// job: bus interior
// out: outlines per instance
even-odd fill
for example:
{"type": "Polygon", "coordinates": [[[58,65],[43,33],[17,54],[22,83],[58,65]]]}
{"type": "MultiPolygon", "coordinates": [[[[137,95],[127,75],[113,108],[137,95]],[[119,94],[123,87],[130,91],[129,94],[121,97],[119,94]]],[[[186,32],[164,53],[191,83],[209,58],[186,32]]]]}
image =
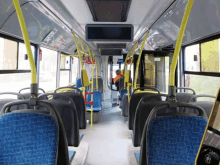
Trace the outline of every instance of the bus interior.
{"type": "Polygon", "coordinates": [[[214,0],[47,0],[0,0],[0,165],[146,165],[219,165],[220,158],[220,0],[214,0]]]}

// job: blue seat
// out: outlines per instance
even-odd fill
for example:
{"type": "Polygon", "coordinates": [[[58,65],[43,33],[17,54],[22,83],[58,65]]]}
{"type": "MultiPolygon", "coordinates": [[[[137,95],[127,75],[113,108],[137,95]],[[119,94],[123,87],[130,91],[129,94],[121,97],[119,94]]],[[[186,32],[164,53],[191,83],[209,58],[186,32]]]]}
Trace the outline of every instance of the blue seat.
{"type": "Polygon", "coordinates": [[[136,152],[135,154],[134,152],[137,163],[139,163],[140,156],[140,152],[136,152]]]}
{"type": "MultiPolygon", "coordinates": [[[[94,101],[93,110],[94,111],[96,112],[101,111],[101,107],[102,99],[101,92],[95,91],[94,90],[93,101],[94,101]]],[[[90,102],[91,100],[91,95],[87,95],[87,101],[90,102]]],[[[89,104],[87,104],[86,107],[87,109],[91,109],[91,105],[89,104]]]]}
{"type": "Polygon", "coordinates": [[[0,164],[16,165],[21,164],[35,164],[48,165],[52,165],[56,164],[58,143],[59,136],[57,123],[53,117],[45,114],[35,113],[28,113],[22,112],[24,113],[11,113],[5,114],[0,117],[0,147],[1,145],[0,154],[0,164]]]}
{"type": "MultiPolygon", "coordinates": [[[[76,81],[76,88],[81,88],[82,86],[82,82],[81,78],[78,78],[76,81]]],[[[88,87],[85,87],[85,92],[89,91],[88,90],[88,87]]],[[[80,92],[78,90],[75,92],[80,92]]]]}
{"type": "Polygon", "coordinates": [[[72,162],[72,160],[73,160],[76,153],[76,151],[69,150],[68,152],[69,156],[69,161],[72,162]]]}
{"type": "Polygon", "coordinates": [[[124,89],[120,91],[120,101],[122,101],[124,94],[128,93],[127,92],[127,91],[128,90],[124,89]]]}
{"type": "Polygon", "coordinates": [[[76,81],[76,86],[77,88],[81,88],[82,86],[81,78],[78,78],[76,81]]]}
{"type": "Polygon", "coordinates": [[[176,164],[181,165],[193,165],[205,130],[207,122],[204,117],[190,116],[164,116],[162,117],[157,117],[151,121],[148,128],[147,137],[147,145],[148,165],[159,165],[163,164],[164,165],[176,164]]]}

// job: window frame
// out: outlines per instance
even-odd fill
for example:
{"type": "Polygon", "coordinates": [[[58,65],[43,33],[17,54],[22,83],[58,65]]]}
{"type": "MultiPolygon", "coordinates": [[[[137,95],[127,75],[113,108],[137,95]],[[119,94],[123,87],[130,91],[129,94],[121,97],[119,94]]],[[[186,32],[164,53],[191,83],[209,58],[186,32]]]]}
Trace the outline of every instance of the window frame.
{"type": "Polygon", "coordinates": [[[192,43],[184,45],[183,47],[182,45],[182,55],[183,71],[184,80],[183,83],[185,87],[185,80],[186,74],[206,76],[216,77],[220,77],[220,71],[219,73],[215,72],[203,72],[202,69],[202,65],[201,61],[202,63],[201,54],[201,44],[218,39],[220,39],[220,34],[216,35],[202,39],[192,43]],[[200,54],[199,53],[200,59],[200,69],[199,73],[198,71],[186,71],[185,64],[186,63],[185,58],[185,51],[186,47],[194,45],[197,45],[195,44],[199,44],[200,54]]]}
{"type": "MultiPolygon", "coordinates": [[[[7,39],[13,41],[17,43],[17,58],[16,69],[10,70],[0,70],[0,74],[7,74],[22,73],[31,73],[31,70],[19,70],[18,67],[19,59],[18,61],[19,51],[19,43],[24,43],[24,41],[20,39],[15,38],[4,34],[0,33],[0,37],[4,39],[7,39]]],[[[34,48],[34,53],[33,55],[35,60],[36,58],[36,53],[37,45],[32,43],[31,42],[31,46],[35,47],[34,48]]]]}

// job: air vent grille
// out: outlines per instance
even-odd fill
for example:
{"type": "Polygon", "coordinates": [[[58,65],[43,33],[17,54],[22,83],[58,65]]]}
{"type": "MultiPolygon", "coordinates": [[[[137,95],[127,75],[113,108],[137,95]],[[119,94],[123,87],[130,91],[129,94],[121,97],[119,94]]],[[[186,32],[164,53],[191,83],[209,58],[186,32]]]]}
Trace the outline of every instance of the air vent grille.
{"type": "Polygon", "coordinates": [[[96,22],[126,22],[127,20],[128,13],[130,8],[131,0],[86,0],[87,2],[93,17],[93,20],[96,22]]]}

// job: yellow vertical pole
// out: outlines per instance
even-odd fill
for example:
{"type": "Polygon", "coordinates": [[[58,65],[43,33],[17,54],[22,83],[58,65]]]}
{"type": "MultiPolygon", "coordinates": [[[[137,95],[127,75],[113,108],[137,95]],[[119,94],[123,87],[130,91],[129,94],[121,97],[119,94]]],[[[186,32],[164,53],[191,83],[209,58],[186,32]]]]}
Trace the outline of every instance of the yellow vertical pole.
{"type": "Polygon", "coordinates": [[[179,32],[177,40],[175,49],[172,61],[170,72],[170,86],[175,86],[175,74],[176,66],[177,64],[180,51],[184,34],[188,20],[191,10],[192,6],[193,6],[194,0],[189,0],[187,5],[186,8],[182,21],[179,32]]]}
{"type": "Polygon", "coordinates": [[[98,92],[98,66],[95,55],[93,49],[92,51],[92,55],[94,58],[96,65],[96,88],[98,92]]]}
{"type": "Polygon", "coordinates": [[[20,5],[18,0],[13,0],[13,2],[18,18],[20,25],[24,40],[26,48],[29,61],[31,69],[31,72],[32,84],[37,84],[37,82],[36,69],[34,60],[33,55],[31,49],[29,38],[28,32],[26,26],[24,18],[22,12],[20,5]]]}
{"type": "MultiPolygon", "coordinates": [[[[81,68],[82,71],[83,69],[83,64],[81,51],[79,45],[75,34],[73,30],[72,32],[74,39],[77,49],[77,50],[79,57],[81,68]]],[[[83,94],[85,97],[85,87],[80,88],[83,90],[83,94]]]]}
{"type": "MultiPolygon", "coordinates": [[[[126,81],[125,81],[127,74],[127,61],[130,55],[131,50],[129,50],[125,60],[124,69],[124,75],[125,73],[124,80],[124,89],[126,85],[126,81]]],[[[133,52],[133,49],[132,50],[133,52]]]]}
{"type": "Polygon", "coordinates": [[[131,68],[131,67],[133,63],[134,55],[136,51],[135,52],[136,48],[137,50],[138,44],[137,42],[136,45],[134,47],[133,51],[131,55],[132,57],[130,65],[130,67],[128,75],[128,83],[127,88],[128,98],[128,102],[130,102],[130,86],[131,86],[133,85],[129,83],[131,68]]]}
{"type": "Polygon", "coordinates": [[[137,89],[137,80],[139,69],[140,60],[141,58],[144,46],[149,33],[149,31],[147,31],[147,32],[142,43],[141,49],[139,55],[138,60],[136,66],[135,76],[134,81],[134,89],[137,89]]]}
{"type": "MultiPolygon", "coordinates": [[[[92,76],[91,91],[93,93],[94,92],[93,85],[94,85],[94,81],[93,77],[94,73],[94,69],[93,62],[92,63],[92,76]]],[[[93,105],[91,105],[91,129],[93,129],[93,105]]],[[[86,45],[89,53],[89,57],[92,62],[93,60],[92,56],[90,50],[90,49],[88,45],[86,45]]],[[[93,102],[94,98],[93,99],[94,95],[92,94],[91,97],[91,102],[93,102]]]]}

